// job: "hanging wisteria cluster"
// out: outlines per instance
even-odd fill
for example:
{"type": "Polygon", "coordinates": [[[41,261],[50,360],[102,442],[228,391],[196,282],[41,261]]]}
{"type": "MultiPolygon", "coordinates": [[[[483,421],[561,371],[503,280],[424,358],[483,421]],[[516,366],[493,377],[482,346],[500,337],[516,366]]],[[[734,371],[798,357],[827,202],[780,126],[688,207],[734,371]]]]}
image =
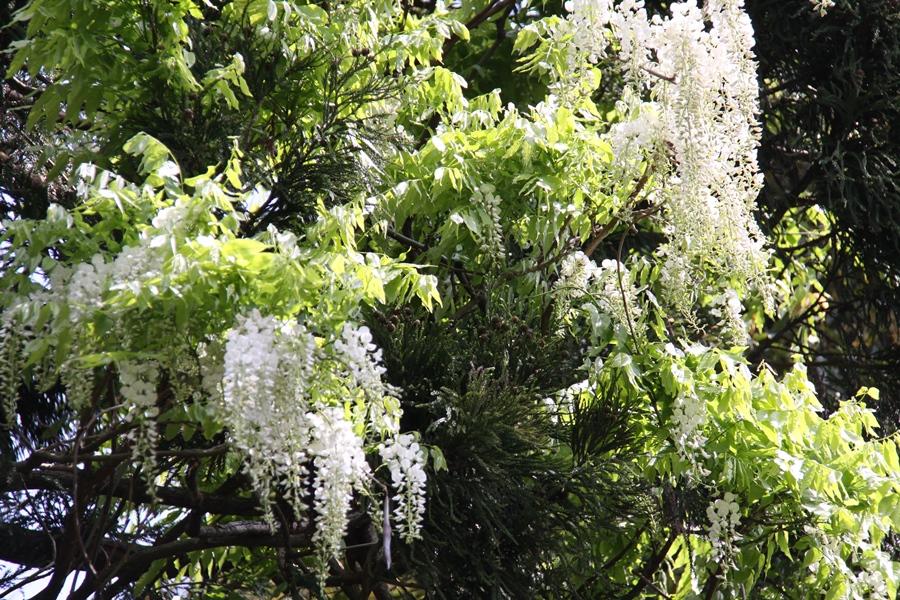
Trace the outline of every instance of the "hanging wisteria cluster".
{"type": "MultiPolygon", "coordinates": [[[[356,410],[343,403],[358,390],[379,404],[388,388],[382,381],[381,350],[374,346],[369,329],[345,324],[340,335],[331,341],[316,337],[300,323],[280,321],[255,309],[240,317],[226,337],[218,408],[235,446],[247,456],[246,469],[260,498],[267,503],[277,488],[289,499],[294,510],[301,515],[311,503],[317,516],[314,538],[323,559],[335,556],[341,551],[354,491],[366,491],[371,474],[366,458],[365,439],[353,431],[356,425],[390,436],[381,448],[382,459],[389,468],[397,494],[394,498],[397,529],[410,540],[418,535],[425,499],[424,451],[407,435],[397,435],[399,414],[356,410]],[[377,422],[365,421],[377,413],[377,422]]],[[[266,517],[274,525],[272,511],[267,508],[266,517]]]]}
{"type": "Polygon", "coordinates": [[[834,0],[810,0],[813,10],[815,10],[820,17],[824,17],[830,9],[835,6],[834,0]]]}
{"type": "Polygon", "coordinates": [[[501,221],[501,199],[496,193],[495,187],[490,184],[483,184],[473,192],[472,204],[480,209],[481,215],[484,222],[477,240],[480,246],[481,252],[492,261],[502,260],[504,251],[503,232],[501,221]]]}
{"type": "MultiPolygon", "coordinates": [[[[241,316],[226,338],[220,409],[224,421],[234,442],[247,456],[246,470],[252,480],[258,495],[267,503],[273,494],[273,486],[281,482],[295,507],[302,507],[304,502],[310,427],[305,415],[308,410],[315,345],[311,335],[300,325],[281,323],[254,310],[247,315],[241,316]]],[[[269,510],[267,516],[271,523],[273,516],[269,510]]]]}
{"type": "Polygon", "coordinates": [[[16,329],[16,323],[11,319],[9,314],[5,313],[0,316],[0,396],[5,417],[5,426],[10,427],[15,426],[16,414],[16,399],[18,384],[18,371],[22,342],[21,337],[16,329]]]}
{"type": "Polygon", "coordinates": [[[706,509],[706,515],[709,522],[708,535],[713,547],[712,561],[730,560],[734,550],[734,542],[740,538],[735,529],[739,526],[741,519],[740,507],[737,502],[737,496],[730,492],[725,492],[721,498],[713,501],[706,509]]]}
{"type": "MultiPolygon", "coordinates": [[[[307,452],[312,458],[316,476],[313,484],[314,506],[317,516],[317,528],[313,537],[323,558],[337,557],[342,549],[348,514],[355,490],[362,490],[370,472],[359,437],[353,433],[352,424],[345,418],[343,408],[327,407],[318,412],[309,412],[304,415],[310,438],[307,452]]],[[[302,510],[301,505],[294,510],[302,510]]]]}
{"type": "Polygon", "coordinates": [[[424,452],[412,434],[401,434],[385,442],[379,449],[382,460],[389,468],[392,485],[396,492],[392,499],[395,504],[393,514],[396,520],[398,531],[407,542],[418,537],[425,510],[425,486],[426,480],[424,452]]]}
{"type": "Polygon", "coordinates": [[[648,16],[641,0],[572,0],[566,4],[572,29],[573,52],[584,61],[595,62],[607,54],[612,38],[632,89],[624,96],[631,101],[621,106],[624,120],[612,126],[608,137],[622,164],[633,163],[639,154],[650,158],[655,172],[650,198],[662,208],[662,225],[669,241],[659,250],[665,261],[662,276],[668,302],[682,313],[689,313],[703,291],[737,285],[764,290],[764,272],[768,259],[762,236],[752,214],[762,182],[756,155],[759,139],[757,87],[752,26],[740,0],[706,1],[701,9],[694,0],[672,3],[669,17],[648,16]],[[648,103],[634,100],[648,96],[648,103]]]}
{"type": "Polygon", "coordinates": [[[135,426],[130,433],[132,455],[136,463],[140,465],[145,479],[150,483],[149,488],[153,489],[152,483],[156,473],[156,465],[155,452],[158,441],[158,434],[155,421],[159,414],[157,403],[157,389],[159,370],[154,361],[122,361],[117,364],[120,386],[120,393],[127,407],[126,419],[135,426]]]}
{"type": "MultiPolygon", "coordinates": [[[[271,244],[234,237],[241,217],[230,212],[233,201],[214,180],[195,180],[194,195],[160,199],[151,185],[136,186],[87,164],[76,173],[77,191],[84,205],[72,212],[53,205],[41,227],[54,228],[48,239],[72,236],[76,218],[107,209],[132,236],[98,252],[92,243],[86,258],[65,264],[48,264],[47,273],[29,282],[33,292],[0,317],[0,376],[6,418],[15,419],[16,373],[24,365],[20,354],[30,340],[21,322],[42,310],[46,315],[38,335],[46,337],[46,345],[65,343],[71,355],[55,366],[55,352],[45,353],[34,368],[55,368],[66,387],[66,399],[75,410],[93,409],[101,400],[93,394],[95,367],[104,366],[118,380],[114,384],[130,451],[151,497],[159,481],[158,455],[162,427],[171,412],[191,409],[211,420],[210,429],[223,431],[259,499],[266,522],[275,529],[274,500],[284,498],[299,519],[312,512],[313,540],[322,566],[341,553],[354,501],[364,496],[378,500],[381,487],[371,485],[379,450],[395,491],[382,497],[394,506],[395,527],[410,541],[418,536],[425,504],[425,450],[410,436],[399,435],[399,392],[383,381],[382,355],[367,327],[354,325],[346,313],[272,314],[251,307],[236,313],[231,327],[218,322],[209,329],[198,319],[201,335],[193,338],[189,322],[159,321],[152,337],[147,334],[148,315],[162,302],[192,300],[198,307],[216,301],[220,290],[230,302],[275,290],[295,302],[308,274],[297,266],[301,254],[295,236],[269,228],[271,244]],[[229,270],[251,268],[230,283],[220,285],[229,270]],[[177,406],[166,405],[171,395],[177,406]],[[222,213],[232,220],[219,222],[222,213]]],[[[356,291],[360,279],[379,277],[378,290],[397,275],[388,263],[354,254],[337,260],[354,266],[324,272],[334,279],[332,293],[346,282],[356,291]]],[[[172,192],[180,186],[178,166],[163,159],[149,177],[172,192]]],[[[143,137],[135,146],[157,150],[156,141],[143,137]]],[[[305,254],[310,273],[316,268],[314,255],[305,254]]],[[[278,300],[249,303],[279,306],[278,300]]],[[[73,249],[82,238],[72,237],[73,249]]]]}

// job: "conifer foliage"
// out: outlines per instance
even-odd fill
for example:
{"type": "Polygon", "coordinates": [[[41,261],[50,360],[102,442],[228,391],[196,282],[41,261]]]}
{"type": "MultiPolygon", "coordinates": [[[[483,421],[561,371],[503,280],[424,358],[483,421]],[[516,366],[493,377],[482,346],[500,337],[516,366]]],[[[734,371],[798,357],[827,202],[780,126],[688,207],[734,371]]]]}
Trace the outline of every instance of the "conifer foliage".
{"type": "MultiPolygon", "coordinates": [[[[746,358],[758,318],[778,315],[788,297],[754,213],[763,178],[757,160],[761,128],[754,30],[741,0],[682,1],[650,14],[639,0],[571,0],[556,15],[551,7],[499,0],[455,3],[162,0],[82,2],[29,0],[12,15],[4,97],[16,100],[0,126],[10,184],[3,183],[0,373],[3,459],[0,463],[0,559],[17,564],[0,583],[5,594],[43,576],[36,597],[327,597],[896,598],[900,570],[887,545],[900,526],[900,438],[882,435],[866,401],[880,395],[870,386],[826,413],[799,357],[777,371],[746,358]],[[485,66],[510,39],[520,83],[482,92],[485,66]]],[[[830,3],[808,5],[816,19],[830,3]]]]}

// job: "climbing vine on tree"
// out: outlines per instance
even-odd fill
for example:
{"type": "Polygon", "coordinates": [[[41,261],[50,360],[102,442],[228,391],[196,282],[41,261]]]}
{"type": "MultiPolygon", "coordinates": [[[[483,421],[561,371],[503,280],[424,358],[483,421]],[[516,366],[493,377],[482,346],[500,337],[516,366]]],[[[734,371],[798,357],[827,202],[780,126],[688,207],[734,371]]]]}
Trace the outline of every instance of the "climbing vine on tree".
{"type": "Polygon", "coordinates": [[[0,366],[3,442],[0,558],[21,565],[2,581],[9,592],[44,574],[38,597],[128,597],[476,597],[763,597],[896,598],[900,569],[885,545],[900,525],[900,464],[897,435],[882,437],[867,401],[878,400],[879,390],[867,387],[826,415],[799,357],[784,375],[745,358],[761,313],[774,316],[793,300],[753,214],[763,180],[757,161],[760,122],[753,28],[740,0],[672,2],[665,13],[651,14],[635,0],[571,0],[561,10],[502,1],[448,6],[389,2],[302,3],[267,0],[68,3],[32,0],[15,13],[7,79],[22,99],[2,135],[33,140],[15,148],[41,185],[56,186],[38,213],[11,193],[3,196],[0,366]],[[477,48],[492,53],[509,33],[526,93],[471,93],[462,71],[478,78],[477,48]],[[485,23],[496,24],[497,42],[485,36],[485,23]]]}

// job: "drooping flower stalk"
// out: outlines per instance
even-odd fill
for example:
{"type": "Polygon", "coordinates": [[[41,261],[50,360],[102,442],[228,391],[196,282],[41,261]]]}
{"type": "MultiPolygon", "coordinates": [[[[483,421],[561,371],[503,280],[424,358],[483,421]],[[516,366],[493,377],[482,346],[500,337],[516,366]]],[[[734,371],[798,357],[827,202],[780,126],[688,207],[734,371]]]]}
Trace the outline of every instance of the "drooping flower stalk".
{"type": "MultiPolygon", "coordinates": [[[[281,321],[254,310],[240,317],[226,337],[222,371],[207,365],[206,371],[223,373],[220,387],[213,382],[206,389],[222,390],[218,411],[236,447],[245,454],[247,471],[266,509],[266,518],[275,525],[269,502],[277,487],[282,490],[297,514],[303,514],[310,504],[316,513],[316,528],[313,538],[324,561],[341,552],[354,490],[366,488],[371,474],[365,458],[364,439],[357,433],[342,404],[353,389],[364,389],[374,405],[384,400],[379,395],[389,390],[382,381],[381,350],[373,343],[369,329],[347,324],[330,346],[334,353],[318,345],[315,338],[302,324],[281,321]]],[[[417,443],[413,448],[402,446],[413,457],[391,468],[395,486],[406,496],[415,495],[418,503],[409,509],[411,499],[405,500],[397,511],[407,510],[410,514],[398,512],[399,529],[407,536],[417,536],[425,501],[421,494],[425,479],[417,443]]],[[[386,415],[368,410],[363,417],[385,421],[386,415]]],[[[206,347],[202,352],[205,362],[215,364],[214,357],[206,347]]],[[[384,422],[360,424],[378,431],[384,422]]],[[[395,432],[398,425],[394,416],[386,430],[395,432]]]]}
{"type": "Polygon", "coordinates": [[[411,434],[400,434],[393,438],[386,440],[379,450],[383,461],[389,468],[392,485],[396,493],[392,498],[395,504],[393,515],[398,530],[405,541],[409,542],[418,537],[425,510],[425,456],[419,444],[411,434]]]}
{"type": "Polygon", "coordinates": [[[658,250],[664,261],[662,276],[668,302],[681,313],[690,313],[700,293],[728,288],[730,281],[745,288],[764,288],[768,256],[753,212],[762,181],[756,155],[759,143],[758,98],[752,27],[741,0],[719,0],[705,3],[702,10],[694,0],[672,3],[669,17],[649,16],[640,0],[573,0],[567,3],[574,50],[584,61],[593,62],[606,55],[612,38],[632,90],[625,96],[648,98],[641,109],[632,101],[623,114],[625,120],[612,126],[608,137],[622,164],[630,164],[641,151],[650,161],[655,175],[647,196],[662,207],[662,227],[668,241],[658,250]]]}

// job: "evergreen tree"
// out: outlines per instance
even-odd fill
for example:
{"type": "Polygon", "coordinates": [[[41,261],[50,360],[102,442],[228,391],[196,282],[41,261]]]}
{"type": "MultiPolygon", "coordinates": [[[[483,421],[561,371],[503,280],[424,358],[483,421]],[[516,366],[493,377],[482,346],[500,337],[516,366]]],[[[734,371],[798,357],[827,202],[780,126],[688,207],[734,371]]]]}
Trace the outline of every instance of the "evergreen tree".
{"type": "MultiPolygon", "coordinates": [[[[864,221],[833,202],[814,209],[805,187],[830,190],[829,145],[886,127],[849,127],[832,139],[818,136],[804,112],[829,100],[799,96],[774,43],[761,49],[764,121],[752,23],[739,0],[669,3],[649,15],[641,3],[573,0],[563,7],[510,2],[306,4],[275,0],[65,2],[10,3],[0,147],[4,206],[0,292],[0,399],[6,426],[2,432],[0,558],[21,565],[2,581],[5,594],[44,574],[39,597],[433,597],[895,598],[900,571],[888,543],[900,523],[898,434],[883,436],[868,401],[880,399],[877,387],[864,387],[824,412],[802,360],[759,338],[764,330],[810,347],[810,335],[838,331],[842,325],[806,312],[814,290],[831,288],[814,263],[864,221]],[[797,175],[806,186],[787,200],[763,185],[765,176],[783,185],[794,174],[782,159],[810,145],[817,154],[797,175]],[[848,232],[804,247],[798,237],[831,222],[848,232]],[[770,220],[762,230],[754,217],[761,188],[770,220]]],[[[792,3],[793,16],[833,39],[832,23],[853,7],[792,3]]],[[[884,257],[873,244],[851,247],[891,287],[884,257]]],[[[892,147],[856,148],[889,161],[892,147]]]]}

